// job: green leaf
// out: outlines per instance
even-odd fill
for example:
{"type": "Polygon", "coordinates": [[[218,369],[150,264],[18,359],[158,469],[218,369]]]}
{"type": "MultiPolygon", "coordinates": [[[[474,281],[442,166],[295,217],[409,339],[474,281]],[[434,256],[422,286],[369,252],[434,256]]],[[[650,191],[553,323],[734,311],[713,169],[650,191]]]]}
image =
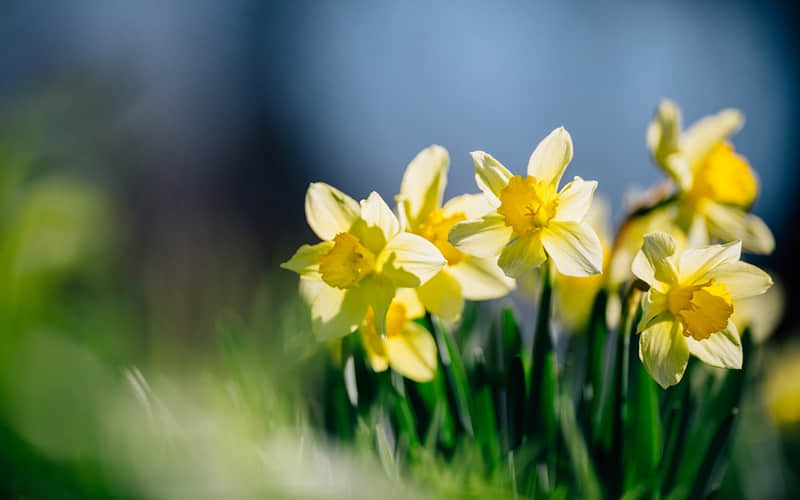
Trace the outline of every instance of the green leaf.
{"type": "Polygon", "coordinates": [[[437,343],[441,362],[454,395],[456,408],[461,424],[468,435],[474,436],[473,419],[471,414],[472,402],[471,391],[461,355],[452,338],[445,330],[439,319],[429,314],[429,320],[432,326],[437,343]]]}
{"type": "Polygon", "coordinates": [[[552,284],[550,276],[549,265],[545,264],[543,268],[542,287],[533,345],[530,384],[530,393],[526,415],[526,424],[530,425],[525,434],[536,434],[544,438],[547,443],[554,443],[556,436],[556,414],[555,410],[556,382],[555,363],[552,342],[550,335],[550,322],[552,310],[552,284]]]}

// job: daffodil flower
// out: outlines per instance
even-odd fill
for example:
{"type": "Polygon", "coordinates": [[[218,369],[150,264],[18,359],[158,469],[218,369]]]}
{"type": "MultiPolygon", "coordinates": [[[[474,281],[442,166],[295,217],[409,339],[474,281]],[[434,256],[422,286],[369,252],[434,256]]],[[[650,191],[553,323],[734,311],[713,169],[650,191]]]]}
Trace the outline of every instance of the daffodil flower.
{"type": "Polygon", "coordinates": [[[741,240],[745,251],[762,254],[771,253],[774,248],[774,236],[761,218],[748,213],[758,194],[758,180],[745,158],[735,152],[732,145],[728,141],[728,137],[740,129],[744,121],[743,115],[736,109],[727,109],[699,120],[686,130],[681,130],[681,110],[671,101],[663,101],[647,130],[647,145],[656,163],[670,175],[680,190],[680,217],[686,221],[687,230],[705,234],[724,241],[741,240]]]}
{"type": "Polygon", "coordinates": [[[324,183],[312,183],[307,192],[305,203],[306,216],[310,227],[322,241],[314,245],[302,245],[290,260],[280,266],[298,273],[301,278],[301,294],[310,305],[313,329],[320,339],[326,340],[349,334],[362,321],[371,307],[374,313],[377,332],[384,333],[386,312],[397,289],[402,287],[413,288],[421,285],[437,274],[447,262],[434,245],[422,237],[401,231],[399,221],[380,195],[374,192],[359,203],[344,193],[324,183]]]}
{"type": "Polygon", "coordinates": [[[479,217],[492,210],[484,194],[468,194],[454,197],[442,205],[449,164],[449,156],[446,150],[440,146],[434,145],[423,150],[410,162],[404,174],[397,200],[402,230],[422,236],[438,248],[447,261],[446,265],[431,279],[415,290],[427,310],[448,321],[455,321],[462,315],[464,300],[486,300],[502,297],[515,287],[514,281],[504,275],[494,259],[471,256],[455,248],[448,240],[448,233],[455,224],[467,219],[479,217]]]}
{"type": "Polygon", "coordinates": [[[406,377],[418,382],[426,382],[432,380],[435,374],[437,365],[437,350],[436,343],[428,330],[412,320],[425,315],[425,308],[411,289],[399,289],[386,314],[386,334],[384,338],[376,332],[374,311],[371,307],[359,327],[359,333],[370,364],[375,372],[383,372],[389,367],[406,377]]]}
{"type": "Polygon", "coordinates": [[[576,177],[558,192],[558,185],[565,169],[572,159],[573,151],[571,137],[561,126],[552,132],[536,147],[529,160],[526,177],[514,175],[489,154],[481,151],[472,152],[476,181],[494,209],[482,217],[460,222],[451,229],[448,240],[460,251],[483,258],[498,257],[497,263],[507,276],[515,278],[551,259],[560,273],[571,276],[587,276],[601,272],[603,256],[602,246],[594,230],[583,220],[590,206],[597,183],[576,177]]]}
{"type": "Polygon", "coordinates": [[[742,348],[738,331],[731,318],[734,311],[734,301],[764,293],[772,284],[771,277],[755,266],[740,261],[741,241],[686,250],[678,254],[674,239],[666,233],[657,232],[646,235],[641,250],[634,259],[632,269],[635,276],[651,286],[642,303],[642,317],[637,329],[640,333],[639,356],[651,375],[664,389],[681,381],[690,353],[709,365],[724,368],[742,368],[742,348]]]}

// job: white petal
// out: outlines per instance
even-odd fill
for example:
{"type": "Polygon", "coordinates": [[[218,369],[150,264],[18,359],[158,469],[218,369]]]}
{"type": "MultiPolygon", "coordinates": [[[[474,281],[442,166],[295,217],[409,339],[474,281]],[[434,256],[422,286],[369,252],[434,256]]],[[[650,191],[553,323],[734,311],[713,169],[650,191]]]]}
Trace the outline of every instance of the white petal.
{"type": "Polygon", "coordinates": [[[504,247],[498,259],[497,264],[504,272],[508,276],[512,278],[516,278],[527,272],[540,266],[547,258],[540,235],[535,233],[535,235],[517,238],[504,247]]]}
{"type": "Polygon", "coordinates": [[[403,204],[410,221],[414,224],[427,217],[429,213],[441,207],[449,163],[449,155],[446,149],[436,144],[423,150],[410,162],[405,171],[401,184],[401,188],[398,197],[398,202],[403,204]]]}
{"type": "Polygon", "coordinates": [[[447,201],[442,208],[446,216],[450,216],[456,213],[461,213],[465,215],[467,219],[477,219],[487,214],[496,208],[491,202],[489,197],[482,193],[478,194],[466,194],[454,197],[447,201]]]}
{"type": "Polygon", "coordinates": [[[437,368],[437,350],[436,343],[430,333],[423,327],[413,322],[407,322],[400,334],[386,338],[386,350],[392,368],[407,378],[420,382],[426,382],[432,380],[437,368]]]}
{"type": "Polygon", "coordinates": [[[740,129],[744,122],[744,117],[741,112],[735,109],[725,109],[716,114],[707,116],[695,123],[680,136],[680,148],[686,157],[690,165],[694,166],[705,158],[715,146],[732,134],[740,129]]]}
{"type": "Polygon", "coordinates": [[[505,218],[501,215],[494,212],[480,218],[461,222],[452,227],[449,233],[449,242],[459,250],[470,255],[487,258],[499,255],[503,248],[507,244],[513,233],[513,229],[505,224],[505,218]]]}
{"type": "Polygon", "coordinates": [[[675,241],[669,234],[661,232],[655,232],[645,235],[642,248],[636,255],[632,264],[632,271],[635,276],[653,287],[663,290],[666,284],[671,284],[677,282],[677,274],[672,257],[675,252],[675,241]]]}
{"type": "Polygon", "coordinates": [[[725,330],[712,334],[706,339],[699,341],[691,337],[686,337],[686,339],[690,352],[705,363],[715,367],[741,369],[743,355],[741,341],[737,330],[734,324],[729,321],[728,326],[725,330]]]}
{"type": "Polygon", "coordinates": [[[557,209],[553,221],[576,222],[581,222],[584,218],[591,207],[593,195],[597,185],[597,181],[586,181],[577,176],[559,192],[557,209]]]}
{"type": "Polygon", "coordinates": [[[546,182],[554,185],[558,184],[564,171],[571,160],[573,156],[573,147],[570,135],[562,126],[554,130],[538,144],[529,159],[527,171],[528,175],[536,178],[537,180],[546,182]]]}
{"type": "Polygon", "coordinates": [[[769,228],[764,221],[755,215],[747,213],[738,207],[707,201],[701,205],[700,209],[707,217],[711,234],[725,241],[740,240],[745,251],[760,254],[769,254],[774,250],[775,240],[769,228]]]}
{"type": "Polygon", "coordinates": [[[361,321],[366,313],[368,304],[364,296],[357,288],[345,290],[332,287],[320,281],[300,280],[301,292],[305,299],[310,301],[312,328],[318,340],[329,340],[341,337],[353,331],[361,321]]]}
{"type": "Polygon", "coordinates": [[[601,273],[603,260],[603,251],[599,238],[592,228],[586,223],[563,222],[552,222],[541,231],[542,244],[559,272],[566,275],[580,277],[601,273]]]}
{"type": "Polygon", "coordinates": [[[323,240],[332,240],[337,234],[349,231],[354,222],[359,219],[361,210],[358,203],[352,198],[335,188],[325,183],[317,182],[310,184],[306,194],[305,205],[305,211],[308,224],[318,237],[323,240]]]}
{"type": "Polygon", "coordinates": [[[678,144],[682,118],[680,109],[671,101],[663,99],[660,103],[655,115],[648,126],[646,133],[646,141],[649,151],[659,164],[662,159],[678,150],[679,144],[678,144]]]}
{"type": "Polygon", "coordinates": [[[702,248],[685,250],[681,255],[679,262],[679,275],[680,283],[687,284],[703,283],[708,280],[708,275],[720,266],[731,263],[738,262],[741,255],[741,242],[736,241],[721,245],[712,245],[702,248]]]}
{"type": "Polygon", "coordinates": [[[666,313],[660,317],[656,318],[652,324],[641,333],[639,344],[639,356],[645,367],[656,382],[664,388],[677,384],[681,379],[689,359],[689,347],[678,323],[670,314],[666,313]]]}
{"type": "Polygon", "coordinates": [[[752,264],[736,261],[719,266],[707,274],[707,278],[712,278],[725,285],[733,300],[751,297],[765,293],[773,284],[772,278],[765,272],[752,264]]]}
{"type": "Polygon", "coordinates": [[[507,277],[497,264],[497,258],[481,258],[471,256],[461,262],[448,268],[449,272],[460,282],[464,298],[475,301],[495,299],[504,296],[516,287],[515,280],[507,277]]]}
{"type": "Polygon", "coordinates": [[[418,296],[427,310],[447,321],[454,322],[460,318],[464,305],[461,286],[457,279],[449,273],[447,269],[443,269],[439,273],[417,289],[418,296]]]}
{"type": "Polygon", "coordinates": [[[369,228],[376,227],[380,229],[386,241],[391,240],[400,230],[400,225],[397,218],[390,208],[378,193],[373,191],[366,200],[361,200],[361,217],[369,228]]]}
{"type": "Polygon", "coordinates": [[[398,288],[415,288],[428,280],[438,273],[446,263],[446,261],[439,250],[427,240],[419,236],[408,233],[400,233],[392,239],[388,243],[378,256],[376,264],[381,273],[389,278],[398,288]]]}
{"type": "Polygon", "coordinates": [[[475,167],[475,179],[478,186],[490,199],[494,203],[499,203],[499,197],[501,192],[506,186],[512,175],[505,167],[489,154],[482,151],[474,151],[471,154],[475,167]]]}
{"type": "Polygon", "coordinates": [[[312,278],[321,279],[319,275],[319,256],[328,252],[333,248],[334,244],[332,241],[324,241],[314,245],[302,245],[290,259],[290,260],[281,264],[280,267],[295,272],[308,278],[312,278]]]}
{"type": "Polygon", "coordinates": [[[754,343],[760,344],[767,340],[777,328],[783,318],[786,302],[786,294],[781,283],[777,282],[766,293],[733,302],[734,310],[732,319],[740,331],[749,328],[754,343]]]}

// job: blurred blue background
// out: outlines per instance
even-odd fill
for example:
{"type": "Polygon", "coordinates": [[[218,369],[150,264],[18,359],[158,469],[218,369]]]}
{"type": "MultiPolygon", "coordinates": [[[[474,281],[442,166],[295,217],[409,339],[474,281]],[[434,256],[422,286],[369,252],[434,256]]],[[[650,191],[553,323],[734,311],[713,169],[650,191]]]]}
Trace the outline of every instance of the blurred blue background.
{"type": "Polygon", "coordinates": [[[288,249],[311,237],[302,217],[303,191],[310,180],[323,180],[361,198],[374,188],[388,199],[396,193],[404,167],[417,151],[433,142],[446,146],[453,157],[448,195],[475,190],[469,151],[486,149],[513,170],[522,171],[535,144],[554,127],[564,124],[574,137],[575,158],[569,174],[598,180],[619,218],[625,191],[632,186],[649,187],[663,175],[647,158],[644,130],[659,100],[668,96],[683,107],[686,123],[730,105],[744,110],[748,123],[734,141],[761,176],[764,191],[755,209],[777,233],[778,253],[762,262],[789,275],[796,272],[784,257],[794,253],[793,220],[799,213],[791,204],[797,188],[797,11],[793,7],[752,2],[486,2],[262,2],[257,0],[98,2],[85,0],[66,3],[14,1],[4,3],[0,39],[4,52],[0,82],[0,106],[6,117],[37,116],[50,137],[51,160],[90,172],[114,188],[128,217],[131,255],[160,269],[196,259],[185,256],[220,251],[236,254],[255,271],[286,257],[288,249]]]}

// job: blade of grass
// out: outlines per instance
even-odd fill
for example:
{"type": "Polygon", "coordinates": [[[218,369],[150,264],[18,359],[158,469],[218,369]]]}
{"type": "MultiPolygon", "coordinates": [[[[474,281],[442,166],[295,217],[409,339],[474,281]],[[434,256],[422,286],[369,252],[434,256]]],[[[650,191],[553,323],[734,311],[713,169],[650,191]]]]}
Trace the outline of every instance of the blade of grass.
{"type": "Polygon", "coordinates": [[[452,338],[444,329],[439,319],[432,315],[428,314],[428,318],[433,330],[438,346],[441,362],[446,373],[446,377],[453,392],[455,400],[455,405],[459,419],[466,433],[474,437],[473,419],[471,414],[472,402],[472,395],[461,355],[452,338]]]}

